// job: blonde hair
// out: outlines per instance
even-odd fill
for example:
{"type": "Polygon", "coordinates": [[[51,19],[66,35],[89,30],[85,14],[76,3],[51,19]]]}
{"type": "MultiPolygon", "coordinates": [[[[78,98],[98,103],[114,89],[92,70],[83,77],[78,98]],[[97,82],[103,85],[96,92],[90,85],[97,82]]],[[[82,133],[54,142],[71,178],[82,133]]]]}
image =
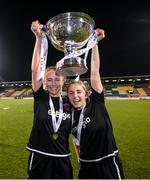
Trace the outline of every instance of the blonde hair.
{"type": "Polygon", "coordinates": [[[56,70],[56,66],[50,66],[48,67],[47,67],[45,71],[45,75],[46,77],[46,73],[50,71],[51,70],[57,71],[56,70]]]}

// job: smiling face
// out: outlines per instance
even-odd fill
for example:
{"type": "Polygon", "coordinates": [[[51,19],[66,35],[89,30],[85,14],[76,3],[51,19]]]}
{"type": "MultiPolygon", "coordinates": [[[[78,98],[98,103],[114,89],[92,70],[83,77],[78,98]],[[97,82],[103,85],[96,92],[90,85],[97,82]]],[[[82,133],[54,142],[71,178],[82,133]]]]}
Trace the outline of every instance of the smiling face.
{"type": "Polygon", "coordinates": [[[73,107],[79,110],[81,110],[84,105],[86,104],[86,100],[88,97],[86,91],[86,87],[80,83],[76,82],[73,82],[75,83],[70,84],[67,91],[69,100],[73,107]]]}
{"type": "Polygon", "coordinates": [[[50,70],[46,72],[45,77],[45,83],[46,89],[49,93],[51,96],[56,96],[56,97],[60,95],[61,93],[62,87],[64,83],[64,78],[61,76],[57,75],[55,70],[54,69],[50,69],[50,70]]]}

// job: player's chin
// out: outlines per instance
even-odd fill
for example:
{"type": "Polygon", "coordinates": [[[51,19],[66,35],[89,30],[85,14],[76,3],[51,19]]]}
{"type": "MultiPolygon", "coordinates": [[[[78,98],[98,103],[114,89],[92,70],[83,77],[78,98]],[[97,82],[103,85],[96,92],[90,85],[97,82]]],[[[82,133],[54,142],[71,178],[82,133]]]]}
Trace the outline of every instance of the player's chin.
{"type": "Polygon", "coordinates": [[[59,91],[51,90],[49,91],[51,95],[55,96],[59,96],[60,92],[59,94],[59,91]]]}
{"type": "Polygon", "coordinates": [[[74,108],[78,109],[76,110],[81,110],[82,108],[82,106],[80,105],[74,105],[74,108]]]}

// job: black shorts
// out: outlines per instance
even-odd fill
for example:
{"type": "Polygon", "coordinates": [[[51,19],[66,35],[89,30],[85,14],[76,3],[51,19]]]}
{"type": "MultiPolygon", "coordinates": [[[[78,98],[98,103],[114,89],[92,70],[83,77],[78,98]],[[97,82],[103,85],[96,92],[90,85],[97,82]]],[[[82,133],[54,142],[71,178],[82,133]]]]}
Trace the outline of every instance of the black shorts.
{"type": "Polygon", "coordinates": [[[122,164],[118,156],[113,156],[115,157],[110,157],[97,162],[80,162],[80,163],[79,176],[78,174],[79,179],[124,179],[124,175],[123,171],[122,164]]]}
{"type": "Polygon", "coordinates": [[[32,152],[29,157],[28,170],[28,179],[73,179],[73,170],[70,158],[70,156],[68,157],[58,157],[46,156],[38,153],[34,153],[32,152]]]}

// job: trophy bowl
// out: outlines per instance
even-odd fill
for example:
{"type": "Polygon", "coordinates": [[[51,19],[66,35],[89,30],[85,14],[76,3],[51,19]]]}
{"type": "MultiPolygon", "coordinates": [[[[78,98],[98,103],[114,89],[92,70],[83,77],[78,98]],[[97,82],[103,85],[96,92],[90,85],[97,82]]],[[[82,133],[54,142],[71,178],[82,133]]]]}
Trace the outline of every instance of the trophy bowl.
{"type": "MultiPolygon", "coordinates": [[[[78,50],[85,46],[89,39],[89,38],[93,31],[95,25],[95,21],[88,15],[82,12],[67,12],[55,16],[49,20],[46,24],[44,29],[45,29],[46,34],[54,47],[58,50],[64,52],[65,57],[66,56],[70,54],[76,54],[77,50],[78,50]]],[[[57,73],[64,76],[74,76],[83,74],[88,70],[86,65],[83,59],[75,56],[72,57],[64,60],[63,65],[61,62],[61,66],[57,66],[57,73]]]]}

